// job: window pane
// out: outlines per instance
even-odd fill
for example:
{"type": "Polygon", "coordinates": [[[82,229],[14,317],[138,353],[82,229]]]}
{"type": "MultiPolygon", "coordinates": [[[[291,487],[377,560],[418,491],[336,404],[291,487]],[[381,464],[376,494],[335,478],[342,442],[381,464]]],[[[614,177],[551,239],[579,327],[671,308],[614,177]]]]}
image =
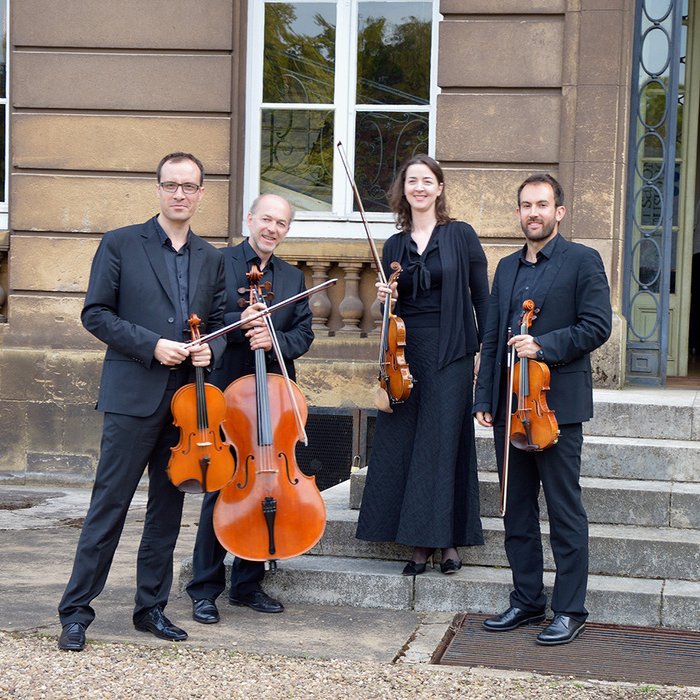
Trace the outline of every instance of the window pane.
{"type": "Polygon", "coordinates": [[[6,132],[6,115],[4,109],[4,105],[0,105],[1,110],[0,113],[0,202],[4,202],[5,198],[5,182],[6,164],[5,160],[6,152],[6,144],[5,140],[6,132]]]}
{"type": "Polygon", "coordinates": [[[335,3],[270,3],[265,6],[265,36],[263,86],[263,101],[278,103],[332,103],[334,98],[335,42],[335,3]]]}
{"type": "Polygon", "coordinates": [[[396,172],[403,162],[415,154],[428,152],[428,124],[429,118],[427,113],[399,113],[366,112],[356,114],[356,144],[355,179],[365,210],[374,212],[389,211],[386,193],[392,182],[396,172]]]}
{"type": "Polygon", "coordinates": [[[357,104],[428,104],[430,96],[430,73],[432,2],[400,3],[376,2],[360,2],[358,9],[358,33],[357,104]]]}
{"type": "Polygon", "coordinates": [[[272,192],[285,196],[298,210],[330,211],[332,199],[333,129],[333,111],[267,109],[262,111],[262,128],[260,192],[272,192]]]}
{"type": "Polygon", "coordinates": [[[2,3],[5,4],[3,18],[2,35],[2,52],[0,56],[0,98],[4,98],[7,96],[6,91],[6,66],[5,62],[6,56],[7,26],[7,3],[2,3]]]}

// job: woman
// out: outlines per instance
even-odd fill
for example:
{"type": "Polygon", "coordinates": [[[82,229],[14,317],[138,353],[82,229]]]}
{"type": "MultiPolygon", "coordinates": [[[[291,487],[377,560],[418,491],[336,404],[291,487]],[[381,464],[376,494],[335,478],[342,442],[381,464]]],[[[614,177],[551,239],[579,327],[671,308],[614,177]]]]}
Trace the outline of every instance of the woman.
{"type": "Polygon", "coordinates": [[[406,324],[406,359],[415,383],[407,402],[393,406],[393,413],[379,413],[358,524],[357,538],[370,541],[392,541],[415,547],[412,558],[403,569],[404,576],[422,574],[435,549],[441,549],[441,571],[446,574],[457,572],[463,566],[456,547],[483,544],[480,516],[472,403],[475,353],[479,351],[480,333],[484,326],[488,295],[487,261],[475,231],[468,224],[450,219],[447,212],[442,169],[434,159],[420,153],[403,164],[390,190],[388,198],[400,231],[385,242],[382,262],[388,278],[391,261],[398,261],[404,270],[391,288],[377,283],[378,297],[383,304],[389,292],[396,301],[396,312],[406,324]]]}

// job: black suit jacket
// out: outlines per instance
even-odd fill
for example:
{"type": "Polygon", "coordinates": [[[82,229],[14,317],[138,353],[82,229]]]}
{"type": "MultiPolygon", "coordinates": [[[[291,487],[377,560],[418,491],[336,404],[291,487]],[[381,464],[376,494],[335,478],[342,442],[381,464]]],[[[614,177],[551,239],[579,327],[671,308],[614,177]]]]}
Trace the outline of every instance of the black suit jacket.
{"type": "MultiPolygon", "coordinates": [[[[541,346],[551,374],[550,389],[546,395],[548,407],[554,411],[560,425],[587,421],[593,414],[592,379],[589,353],[603,344],[610,336],[612,319],[609,287],[600,255],[592,248],[571,242],[558,235],[553,253],[540,281],[533,299],[539,311],[529,331],[541,346]]],[[[495,418],[504,390],[500,383],[505,377],[504,367],[507,361],[506,343],[510,304],[519,263],[520,251],[501,259],[496,270],[491,293],[481,355],[481,365],[477,382],[473,410],[490,412],[495,418]]],[[[513,335],[520,331],[513,328],[513,335]]]]}
{"type": "MultiPolygon", "coordinates": [[[[84,327],[108,346],[104,360],[97,408],[102,411],[142,417],[152,415],[164,396],[170,369],[156,361],[153,354],[158,339],[182,340],[182,329],[175,327],[175,304],[154,217],[146,222],[107,232],[103,236],[93,261],[85,303],[81,316],[84,327]]],[[[194,234],[190,234],[189,293],[188,312],[197,314],[202,322],[201,333],[212,331],[222,327],[225,301],[224,273],[221,252],[194,234]]],[[[226,340],[222,337],[210,342],[215,361],[222,354],[226,340]]]]}
{"type": "MultiPolygon", "coordinates": [[[[307,352],[313,340],[312,317],[307,298],[296,303],[285,306],[270,314],[290,378],[295,379],[294,360],[307,352]]],[[[252,371],[251,367],[253,355],[244,329],[237,329],[226,334],[227,344],[220,364],[212,373],[210,381],[223,390],[234,380],[252,371]]],[[[237,246],[223,250],[227,297],[224,318],[225,326],[239,321],[243,310],[238,301],[246,296],[238,293],[238,288],[250,286],[246,275],[249,271],[244,246],[250,245],[245,241],[237,246]]],[[[306,290],[303,272],[273,254],[271,259],[274,269],[273,298],[271,304],[287,299],[306,290]]],[[[269,351],[270,370],[276,366],[273,353],[269,351]]]]}

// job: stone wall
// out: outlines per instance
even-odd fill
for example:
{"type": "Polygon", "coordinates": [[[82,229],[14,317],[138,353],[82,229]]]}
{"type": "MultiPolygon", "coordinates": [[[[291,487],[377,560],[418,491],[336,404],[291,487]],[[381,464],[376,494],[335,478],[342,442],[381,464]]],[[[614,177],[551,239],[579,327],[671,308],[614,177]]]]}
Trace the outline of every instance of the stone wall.
{"type": "MultiPolygon", "coordinates": [[[[206,13],[192,1],[172,0],[165,4],[126,0],[116,4],[75,1],[24,0],[11,4],[11,129],[10,232],[0,235],[0,290],[7,292],[6,304],[0,297],[0,476],[9,479],[90,480],[96,464],[101,418],[94,410],[103,347],[78,322],[91,260],[103,231],[146,219],[157,211],[153,170],[162,155],[173,150],[193,151],[207,167],[206,194],[193,228],[219,246],[236,241],[243,210],[241,177],[244,129],[246,2],[209,0],[206,13]]],[[[452,216],[471,222],[484,242],[491,276],[499,259],[523,244],[514,212],[516,187],[531,171],[548,170],[561,179],[568,197],[564,235],[599,249],[610,276],[614,309],[619,310],[624,166],[632,0],[501,0],[441,0],[437,117],[437,156],[445,168],[452,216]]],[[[357,241],[302,239],[286,241],[283,256],[303,268],[309,281],[336,275],[340,281],[317,310],[315,346],[298,364],[300,384],[312,405],[330,407],[372,407],[376,373],[374,276],[366,243],[357,241]]],[[[597,384],[615,388],[623,382],[624,324],[618,313],[613,339],[595,357],[597,384]]]]}

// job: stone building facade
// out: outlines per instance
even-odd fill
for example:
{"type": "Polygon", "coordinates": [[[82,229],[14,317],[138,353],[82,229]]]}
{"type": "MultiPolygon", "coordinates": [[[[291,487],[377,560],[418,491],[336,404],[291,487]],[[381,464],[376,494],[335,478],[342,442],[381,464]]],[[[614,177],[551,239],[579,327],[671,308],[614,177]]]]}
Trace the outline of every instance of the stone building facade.
{"type": "MultiPolygon", "coordinates": [[[[262,37],[249,34],[250,3],[245,0],[210,0],[204,5],[185,0],[124,0],[120,3],[34,0],[11,0],[9,20],[9,227],[0,236],[0,303],[0,455],[0,473],[9,479],[90,479],[96,462],[101,416],[94,411],[103,347],[82,328],[79,318],[92,258],[103,231],[146,219],[156,212],[154,169],[162,154],[181,149],[199,155],[207,170],[206,195],[193,226],[198,233],[221,247],[239,241],[248,195],[256,189],[246,178],[246,126],[251,86],[249,52],[262,37]]],[[[452,215],[470,222],[481,236],[492,274],[499,259],[522,245],[515,212],[517,185],[532,171],[547,170],[560,179],[568,196],[564,235],[600,251],[610,279],[615,320],[612,340],[594,356],[597,385],[618,389],[626,382],[626,324],[623,309],[627,169],[636,3],[632,0],[435,0],[436,26],[433,153],[445,168],[452,215]]],[[[313,304],[316,340],[310,353],[299,362],[299,381],[312,406],[338,410],[371,408],[376,373],[377,309],[373,294],[374,275],[367,242],[357,235],[358,222],[335,220],[333,236],[306,236],[302,218],[284,245],[283,256],[303,268],[309,284],[337,276],[339,284],[313,304]]]]}

